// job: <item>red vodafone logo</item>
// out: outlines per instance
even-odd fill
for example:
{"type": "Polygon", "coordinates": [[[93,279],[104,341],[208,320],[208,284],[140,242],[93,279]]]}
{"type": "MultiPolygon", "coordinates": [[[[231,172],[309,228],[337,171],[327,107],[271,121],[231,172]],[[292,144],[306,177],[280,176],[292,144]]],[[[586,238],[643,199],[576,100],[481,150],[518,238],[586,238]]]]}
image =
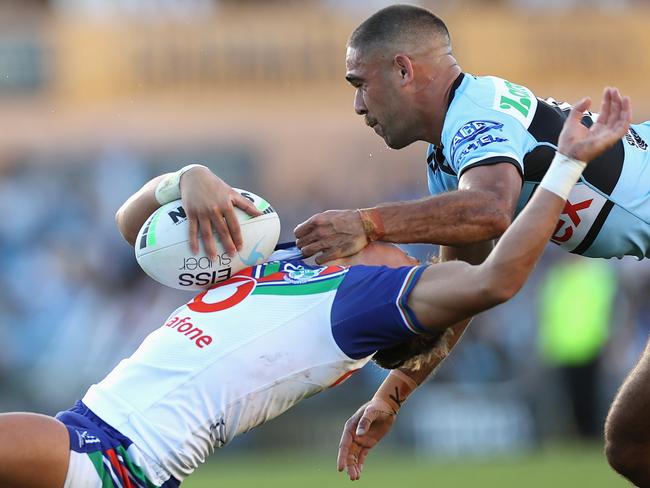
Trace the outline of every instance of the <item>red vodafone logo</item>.
{"type": "Polygon", "coordinates": [[[256,280],[247,276],[235,276],[226,282],[215,286],[204,292],[196,296],[193,301],[188,304],[188,308],[194,312],[205,313],[218,312],[232,307],[240,303],[252,293],[256,286],[256,280]]]}

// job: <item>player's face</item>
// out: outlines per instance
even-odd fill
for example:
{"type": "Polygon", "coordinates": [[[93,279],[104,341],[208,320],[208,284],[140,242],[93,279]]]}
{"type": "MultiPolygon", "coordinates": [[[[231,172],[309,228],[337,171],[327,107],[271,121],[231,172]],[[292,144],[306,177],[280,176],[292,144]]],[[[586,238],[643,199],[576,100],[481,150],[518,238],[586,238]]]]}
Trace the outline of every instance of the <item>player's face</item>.
{"type": "Polygon", "coordinates": [[[388,146],[395,149],[399,149],[408,145],[417,140],[409,125],[409,115],[405,99],[399,83],[399,78],[391,60],[387,60],[379,53],[365,55],[359,50],[349,46],[346,57],[346,79],[355,88],[354,107],[356,113],[364,116],[366,124],[375,130],[378,135],[383,138],[388,146]]]}

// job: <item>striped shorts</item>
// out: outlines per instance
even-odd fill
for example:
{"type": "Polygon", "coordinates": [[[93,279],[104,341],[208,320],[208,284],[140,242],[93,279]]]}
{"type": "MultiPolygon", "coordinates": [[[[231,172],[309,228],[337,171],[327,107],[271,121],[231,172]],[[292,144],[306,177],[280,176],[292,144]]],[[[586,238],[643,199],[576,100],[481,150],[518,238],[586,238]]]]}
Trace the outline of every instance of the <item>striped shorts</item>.
{"type": "Polygon", "coordinates": [[[67,427],[70,439],[70,459],[64,488],[178,488],[180,482],[166,474],[150,460],[126,437],[101,420],[79,400],[71,409],[59,413],[55,417],[67,427]]]}

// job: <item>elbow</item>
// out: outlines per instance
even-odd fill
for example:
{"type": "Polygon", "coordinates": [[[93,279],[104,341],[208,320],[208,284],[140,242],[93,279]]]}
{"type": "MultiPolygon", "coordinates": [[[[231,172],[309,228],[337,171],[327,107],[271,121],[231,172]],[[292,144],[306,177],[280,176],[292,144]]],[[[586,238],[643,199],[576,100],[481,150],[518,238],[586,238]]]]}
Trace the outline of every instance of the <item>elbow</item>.
{"type": "Polygon", "coordinates": [[[491,216],[490,226],[491,228],[492,238],[497,238],[501,237],[512,223],[512,213],[505,208],[501,207],[496,209],[491,216]]]}
{"type": "Polygon", "coordinates": [[[487,279],[484,279],[485,295],[492,306],[496,306],[506,302],[513,298],[521,289],[525,282],[525,278],[519,278],[519,276],[514,274],[505,273],[500,270],[494,268],[494,266],[489,266],[494,269],[489,269],[487,279]]]}

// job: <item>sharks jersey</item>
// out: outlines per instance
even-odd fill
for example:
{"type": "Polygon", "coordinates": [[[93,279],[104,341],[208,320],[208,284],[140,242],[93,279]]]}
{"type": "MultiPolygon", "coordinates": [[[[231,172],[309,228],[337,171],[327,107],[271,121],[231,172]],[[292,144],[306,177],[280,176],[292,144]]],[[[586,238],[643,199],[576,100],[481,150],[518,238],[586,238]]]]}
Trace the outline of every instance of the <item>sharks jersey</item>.
{"type": "MultiPolygon", "coordinates": [[[[496,77],[477,77],[462,73],[453,86],[442,132],[440,148],[430,144],[427,157],[429,191],[434,194],[457,189],[459,179],[465,171],[476,166],[508,162],[517,168],[524,180],[516,212],[520,212],[531,197],[554,157],[559,134],[570,109],[570,105],[537,98],[528,88],[496,77]]],[[[631,126],[625,137],[602,155],[590,163],[571,193],[551,240],[571,252],[591,257],[619,257],[631,255],[641,258],[650,256],[650,152],[647,145],[650,140],[650,122],[631,126]]],[[[586,112],[582,123],[588,127],[597,119],[597,114],[586,112]]]]}
{"type": "Polygon", "coordinates": [[[212,452],[240,434],[279,415],[300,401],[339,383],[366,364],[376,351],[408,340],[423,330],[406,304],[408,297],[424,267],[389,268],[357,266],[350,268],[335,266],[312,267],[299,260],[271,262],[247,269],[202,293],[175,311],[161,327],[150,334],[131,357],[122,361],[105,379],[90,388],[82,402],[97,416],[132,442],[148,463],[148,472],[158,473],[156,478],[183,480],[212,452]]]}

